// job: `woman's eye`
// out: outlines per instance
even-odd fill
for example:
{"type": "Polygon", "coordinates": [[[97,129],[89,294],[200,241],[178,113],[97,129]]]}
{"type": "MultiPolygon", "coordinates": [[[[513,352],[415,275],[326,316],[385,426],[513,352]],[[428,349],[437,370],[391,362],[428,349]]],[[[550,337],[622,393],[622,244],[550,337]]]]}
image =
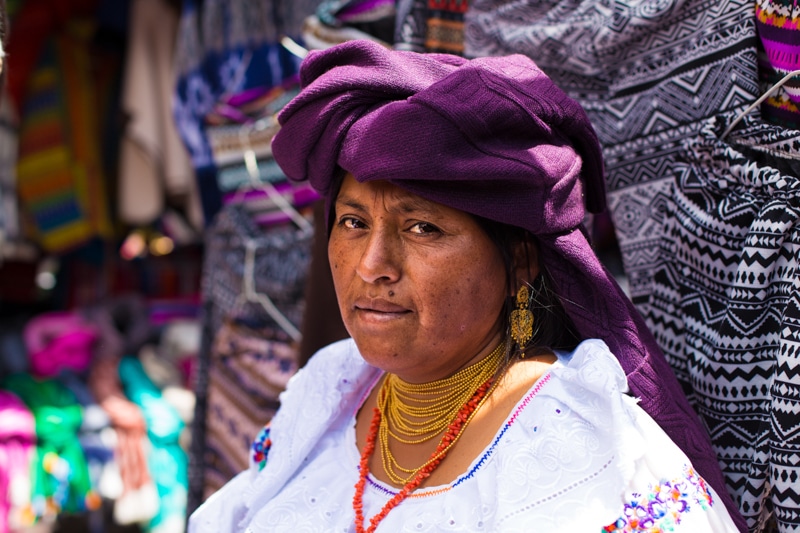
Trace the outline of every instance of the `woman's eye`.
{"type": "Polygon", "coordinates": [[[340,225],[348,229],[354,229],[363,228],[364,224],[359,220],[355,218],[347,217],[340,220],[340,225]]]}
{"type": "Polygon", "coordinates": [[[413,233],[422,234],[426,234],[439,232],[439,229],[434,225],[430,223],[424,222],[420,222],[413,225],[409,230],[413,233]]]}

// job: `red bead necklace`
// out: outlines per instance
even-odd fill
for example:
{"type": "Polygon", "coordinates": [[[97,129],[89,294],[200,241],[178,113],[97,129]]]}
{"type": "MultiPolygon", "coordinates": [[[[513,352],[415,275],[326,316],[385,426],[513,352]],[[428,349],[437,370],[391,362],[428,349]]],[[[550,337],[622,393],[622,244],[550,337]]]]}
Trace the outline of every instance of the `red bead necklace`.
{"type": "Polygon", "coordinates": [[[368,462],[374,450],[381,419],[381,411],[376,406],[361,458],[359,468],[359,479],[355,486],[355,494],[353,500],[356,533],[373,533],[379,524],[393,508],[399,504],[431,474],[446,456],[451,447],[455,444],[474,415],[492,391],[498,380],[491,379],[478,388],[470,400],[464,404],[453,421],[448,427],[431,457],[417,472],[415,476],[390,500],[385,504],[381,511],[370,520],[369,527],[365,529],[364,525],[365,519],[363,512],[363,497],[368,475],[368,462]]]}

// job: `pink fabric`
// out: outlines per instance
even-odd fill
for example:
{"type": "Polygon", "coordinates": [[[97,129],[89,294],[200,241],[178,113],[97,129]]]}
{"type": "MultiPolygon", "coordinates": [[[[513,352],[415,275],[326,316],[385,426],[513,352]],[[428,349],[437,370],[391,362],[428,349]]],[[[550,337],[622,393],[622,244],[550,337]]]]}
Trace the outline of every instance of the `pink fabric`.
{"type": "Polygon", "coordinates": [[[12,438],[21,438],[29,440],[35,440],[35,422],[33,416],[25,404],[14,394],[5,390],[0,390],[0,442],[12,438]]]}
{"type": "Polygon", "coordinates": [[[0,390],[0,533],[8,533],[10,529],[10,523],[17,521],[11,517],[15,511],[13,503],[10,499],[10,487],[21,479],[30,479],[30,463],[35,437],[35,422],[32,414],[18,397],[8,391],[0,390]]]}
{"type": "Polygon", "coordinates": [[[92,357],[92,348],[99,335],[96,329],[76,314],[65,312],[53,312],[42,314],[32,319],[26,324],[23,334],[24,341],[28,351],[31,369],[32,373],[40,377],[52,377],[56,375],[63,369],[70,369],[78,371],[83,371],[87,369],[92,357]]]}

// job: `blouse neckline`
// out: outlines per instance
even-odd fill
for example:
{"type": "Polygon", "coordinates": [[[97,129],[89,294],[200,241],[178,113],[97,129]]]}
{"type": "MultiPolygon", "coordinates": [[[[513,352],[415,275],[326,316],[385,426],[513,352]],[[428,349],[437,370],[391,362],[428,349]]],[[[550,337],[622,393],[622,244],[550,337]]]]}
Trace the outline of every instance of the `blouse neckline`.
{"type": "MultiPolygon", "coordinates": [[[[451,482],[417,489],[408,496],[408,500],[413,500],[437,495],[448,491],[473,477],[493,454],[495,449],[507,431],[513,424],[518,416],[533,400],[552,377],[552,369],[557,366],[563,366],[561,354],[556,354],[560,357],[538,378],[521,399],[517,402],[492,440],[472,462],[467,470],[451,482]]],[[[361,451],[356,440],[356,416],[362,407],[367,398],[385,373],[381,373],[367,390],[351,417],[346,429],[344,437],[346,441],[347,453],[355,465],[359,464],[361,456],[361,451]]],[[[367,486],[372,490],[378,491],[388,497],[394,497],[400,490],[375,478],[370,471],[367,477],[367,486]]]]}

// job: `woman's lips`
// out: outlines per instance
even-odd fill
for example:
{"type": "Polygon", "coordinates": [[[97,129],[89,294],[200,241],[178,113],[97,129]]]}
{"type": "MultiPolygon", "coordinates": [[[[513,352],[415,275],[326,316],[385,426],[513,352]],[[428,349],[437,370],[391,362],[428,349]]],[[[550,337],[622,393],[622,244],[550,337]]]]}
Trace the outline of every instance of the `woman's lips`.
{"type": "Polygon", "coordinates": [[[398,315],[408,313],[411,311],[404,307],[386,300],[380,299],[365,299],[367,298],[357,300],[354,305],[354,310],[369,313],[374,313],[380,315],[398,315]]]}

